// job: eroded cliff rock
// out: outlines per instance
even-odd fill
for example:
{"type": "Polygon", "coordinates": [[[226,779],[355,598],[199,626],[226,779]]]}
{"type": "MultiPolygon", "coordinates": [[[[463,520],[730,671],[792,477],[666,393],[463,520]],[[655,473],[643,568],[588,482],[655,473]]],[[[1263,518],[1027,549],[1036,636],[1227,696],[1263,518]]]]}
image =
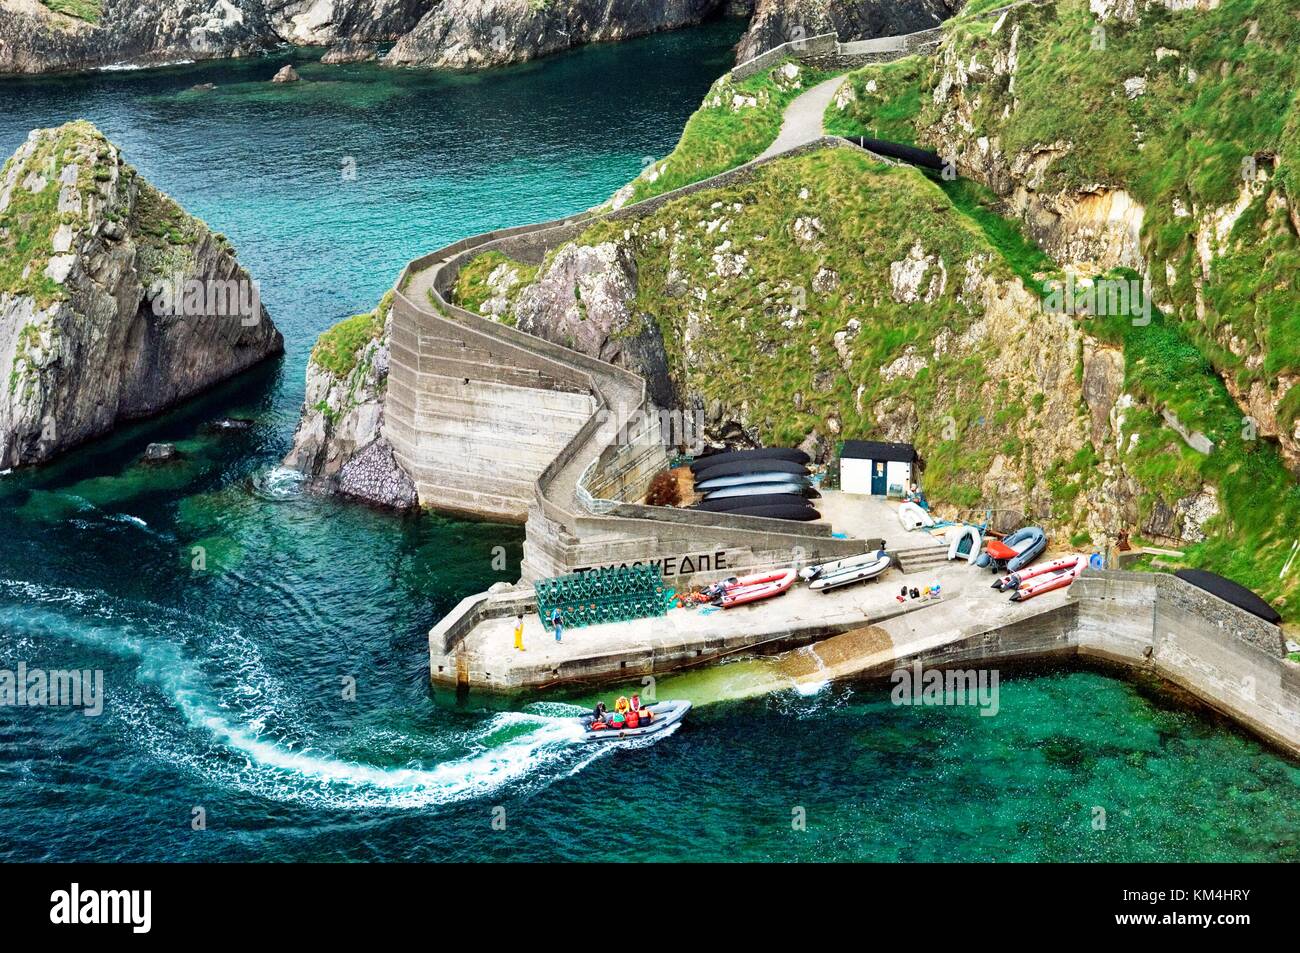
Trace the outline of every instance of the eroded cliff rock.
{"type": "Polygon", "coordinates": [[[1242,426],[1277,444],[1291,470],[1300,473],[1300,364],[1289,345],[1285,314],[1295,306],[1294,274],[1300,257],[1297,223],[1300,110],[1286,101],[1264,102],[1259,90],[1292,87],[1300,78],[1300,63],[1293,54],[1300,32],[1293,14],[1229,0],[1093,0],[1091,4],[1064,0],[1042,8],[1019,8],[983,32],[956,30],[946,39],[922,97],[918,137],[999,193],[1041,247],[1065,267],[1088,275],[1119,268],[1135,271],[1149,283],[1153,305],[1175,318],[1211,361],[1243,413],[1242,426]],[[1074,76],[1052,52],[1063,44],[1089,50],[1086,75],[1074,76]],[[1062,104],[1059,91],[1072,82],[1083,93],[1062,104]]]}
{"type": "Polygon", "coordinates": [[[142,179],[108,140],[87,122],[74,122],[58,128],[34,131],[0,173],[0,468],[44,462],[66,449],[110,431],[117,423],[156,414],[284,349],[282,340],[262,305],[256,283],[240,265],[227,241],[142,179]]]}
{"type": "Polygon", "coordinates": [[[964,0],[801,0],[756,0],[754,14],[749,27],[737,48],[737,62],[743,62],[784,43],[832,32],[843,42],[905,34],[938,26],[961,7],[964,0]]]}
{"type": "Polygon", "coordinates": [[[323,333],[308,362],[306,399],[290,452],[283,464],[309,476],[316,488],[393,509],[409,509],[418,505],[415,484],[397,462],[382,432],[389,361],[389,338],[391,323],[391,292],[373,312],[355,316],[323,333]]]}
{"type": "Polygon", "coordinates": [[[610,241],[596,246],[570,245],[560,249],[534,283],[521,291],[512,312],[518,329],[637,372],[647,380],[650,398],[661,408],[674,408],[679,401],[669,371],[661,330],[653,316],[638,310],[636,260],[628,244],[610,241]]]}
{"type": "Polygon", "coordinates": [[[470,69],[522,62],[584,44],[624,39],[702,22],[725,5],[724,0],[443,0],[395,45],[384,60],[392,65],[470,69]]]}
{"type": "Polygon", "coordinates": [[[37,0],[0,0],[0,73],[42,73],[80,70],[122,63],[153,65],[170,62],[246,55],[264,50],[278,41],[268,23],[260,0],[209,0],[205,2],[182,2],[178,0],[103,0],[101,13],[93,22],[52,11],[37,0]]]}

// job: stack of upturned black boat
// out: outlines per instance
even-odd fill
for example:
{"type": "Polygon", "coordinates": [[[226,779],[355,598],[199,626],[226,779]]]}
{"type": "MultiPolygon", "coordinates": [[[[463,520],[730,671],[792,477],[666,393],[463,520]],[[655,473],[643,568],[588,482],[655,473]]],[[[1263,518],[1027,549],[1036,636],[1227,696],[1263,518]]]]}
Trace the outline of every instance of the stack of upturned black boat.
{"type": "Polygon", "coordinates": [[[691,464],[695,488],[703,499],[693,507],[703,511],[811,522],[821,517],[809,501],[820,496],[812,486],[807,465],[811,458],[802,451],[785,447],[723,452],[699,458],[691,464]]]}

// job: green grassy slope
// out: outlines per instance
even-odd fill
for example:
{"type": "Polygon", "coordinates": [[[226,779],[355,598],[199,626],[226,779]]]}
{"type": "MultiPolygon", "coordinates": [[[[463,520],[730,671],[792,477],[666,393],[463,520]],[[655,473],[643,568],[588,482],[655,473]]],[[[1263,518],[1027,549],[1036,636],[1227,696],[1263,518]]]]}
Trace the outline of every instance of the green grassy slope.
{"type": "Polygon", "coordinates": [[[727,73],[713,84],[700,107],[690,118],[674,151],[666,158],[658,161],[635,182],[632,201],[639,201],[719,174],[755,158],[775,140],[780,131],[784,110],[799,94],[833,74],[816,70],[788,59],[769,70],[735,83],[727,73]],[[792,80],[782,72],[790,65],[797,67],[798,73],[792,80]]]}
{"type": "MultiPolygon", "coordinates": [[[[1300,194],[1300,109],[1295,92],[1300,73],[1300,12],[1260,0],[1225,0],[1216,11],[1176,13],[1145,7],[1139,25],[1106,24],[1104,49],[1096,48],[1095,22],[1084,0],[1063,0],[1053,5],[1020,11],[1008,22],[1021,24],[1014,92],[1005,77],[976,78],[965,93],[975,103],[971,136],[993,137],[1008,155],[1046,143],[1069,142],[1070,150],[1049,167],[1040,192],[1101,182],[1130,191],[1147,209],[1142,240],[1159,296],[1173,307],[1144,327],[1123,319],[1090,319],[1088,333],[1124,350],[1127,389],[1157,407],[1166,407],[1217,444],[1211,456],[1170,444],[1169,432],[1155,413],[1131,411],[1126,422],[1138,441],[1126,464],[1142,484],[1178,493],[1204,480],[1218,488],[1223,515],[1211,525],[1209,540],[1188,549],[1188,561],[1229,575],[1279,602],[1288,619],[1298,611],[1295,575],[1281,572],[1295,540],[1291,527],[1300,515],[1300,490],[1273,443],[1257,438],[1224,383],[1225,376],[1244,390],[1256,379],[1274,386],[1280,376],[1300,373],[1300,249],[1290,212],[1300,194]],[[1197,211],[1234,204],[1243,190],[1243,160],[1253,160],[1265,178],[1205,274],[1196,247],[1197,211]],[[1130,99],[1123,91],[1124,80],[1143,76],[1146,91],[1130,99]],[[1246,344],[1231,350],[1223,342],[1234,335],[1246,344]],[[1166,281],[1165,261],[1173,268],[1174,281],[1166,281]]],[[[872,134],[887,116],[909,117],[915,141],[932,146],[941,110],[932,102],[941,67],[933,61],[926,67],[891,71],[871,66],[849,77],[859,92],[874,79],[878,92],[827,114],[845,134],[872,134]]],[[[959,208],[972,216],[1025,280],[1052,269],[985,189],[964,182],[944,186],[959,208]]],[[[949,41],[957,60],[987,64],[1008,45],[1009,24],[996,36],[988,23],[952,22],[949,41]]],[[[1280,427],[1289,428],[1300,410],[1300,391],[1293,386],[1280,405],[1280,427]]],[[[893,128],[891,138],[904,139],[907,131],[893,128]]]]}

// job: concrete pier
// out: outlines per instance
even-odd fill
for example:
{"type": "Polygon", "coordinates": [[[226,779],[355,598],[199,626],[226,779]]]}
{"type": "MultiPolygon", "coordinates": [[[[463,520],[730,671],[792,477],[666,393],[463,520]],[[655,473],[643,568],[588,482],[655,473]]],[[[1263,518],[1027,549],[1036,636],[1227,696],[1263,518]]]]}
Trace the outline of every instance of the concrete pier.
{"type": "Polygon", "coordinates": [[[1168,574],[1088,570],[1070,587],[1018,605],[989,587],[992,575],[961,563],[946,563],[912,574],[890,571],[878,581],[822,595],[800,586],[772,600],[726,611],[672,610],[667,617],[568,630],[559,645],[537,617],[529,589],[520,589],[468,599],[430,633],[431,677],[436,684],[499,692],[538,690],[566,683],[619,683],[743,655],[772,654],[798,648],[781,665],[782,678],[761,691],[882,675],[916,660],[933,667],[994,667],[999,663],[1038,659],[1097,659],[1158,678],[1179,687],[1292,756],[1300,758],[1300,665],[1286,660],[1281,630],[1168,574]],[[901,585],[921,587],[940,582],[944,596],[937,602],[895,600],[901,585]],[[525,653],[512,649],[514,615],[526,610],[525,653]]]}

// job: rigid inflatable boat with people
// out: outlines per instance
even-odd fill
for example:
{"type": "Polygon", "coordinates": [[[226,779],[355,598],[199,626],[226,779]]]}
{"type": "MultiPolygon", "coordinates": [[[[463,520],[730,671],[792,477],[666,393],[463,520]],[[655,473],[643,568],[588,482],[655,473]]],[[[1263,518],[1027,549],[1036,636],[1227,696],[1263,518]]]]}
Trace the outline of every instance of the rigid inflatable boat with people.
{"type": "Polygon", "coordinates": [[[623,697],[616,701],[614,712],[606,712],[602,702],[595,712],[574,719],[583,729],[582,740],[587,741],[610,741],[641,737],[662,733],[681,721],[691,708],[691,702],[683,700],[666,701],[647,706],[642,705],[634,695],[632,703],[623,697]]]}

